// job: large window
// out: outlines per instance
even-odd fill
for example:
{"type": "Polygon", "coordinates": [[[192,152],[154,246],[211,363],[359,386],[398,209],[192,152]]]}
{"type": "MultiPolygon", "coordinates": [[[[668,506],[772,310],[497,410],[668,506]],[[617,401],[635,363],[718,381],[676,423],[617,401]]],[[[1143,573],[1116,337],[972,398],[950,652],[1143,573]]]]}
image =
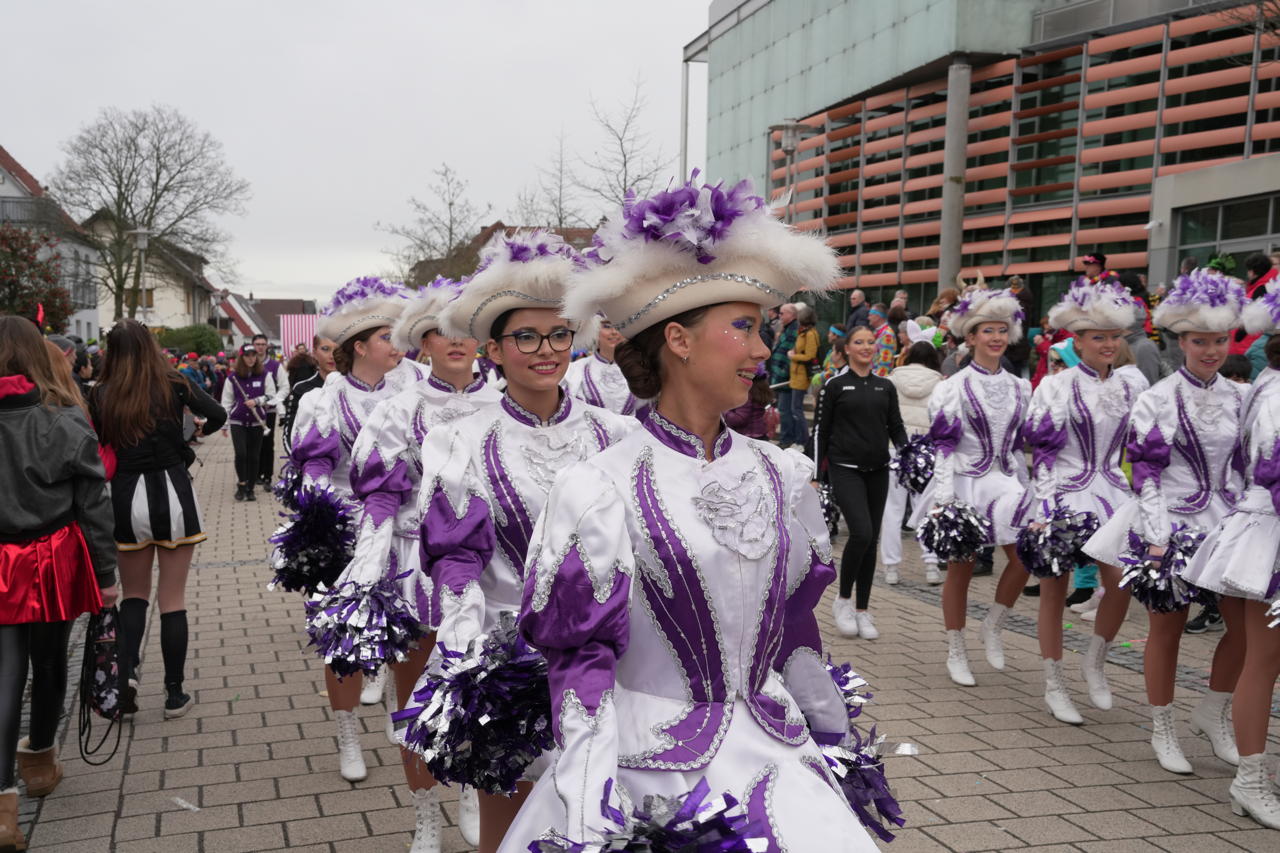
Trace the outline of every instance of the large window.
{"type": "Polygon", "coordinates": [[[1240,277],[1244,275],[1243,259],[1256,252],[1266,253],[1280,246],[1280,193],[1188,208],[1177,211],[1178,252],[1170,275],[1176,274],[1176,266],[1183,258],[1192,257],[1202,266],[1214,255],[1228,255],[1236,262],[1234,274],[1240,277]]]}

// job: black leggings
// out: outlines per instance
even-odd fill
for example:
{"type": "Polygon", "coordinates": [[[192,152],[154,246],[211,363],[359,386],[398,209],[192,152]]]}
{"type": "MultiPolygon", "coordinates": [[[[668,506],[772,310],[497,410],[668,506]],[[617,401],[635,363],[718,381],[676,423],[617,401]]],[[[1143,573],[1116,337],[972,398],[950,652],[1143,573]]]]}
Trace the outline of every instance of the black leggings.
{"type": "Polygon", "coordinates": [[[841,559],[839,586],[839,596],[849,598],[856,584],[856,610],[865,610],[868,606],[874,575],[878,540],[889,486],[889,472],[887,468],[874,471],[860,471],[832,464],[827,471],[836,502],[846,523],[849,533],[841,559]]]}
{"type": "Polygon", "coordinates": [[[264,413],[264,419],[268,428],[272,434],[268,435],[261,435],[257,476],[269,481],[273,477],[274,455],[274,434],[277,423],[277,412],[264,413]]]}
{"type": "Polygon", "coordinates": [[[232,423],[230,430],[234,451],[236,476],[240,483],[252,484],[256,482],[259,470],[261,446],[263,442],[263,429],[257,426],[247,427],[232,423]]]}
{"type": "Polygon", "coordinates": [[[67,653],[72,621],[51,623],[30,623],[14,625],[0,625],[0,790],[13,787],[23,696],[30,663],[32,679],[29,747],[38,750],[53,746],[62,713],[68,675],[67,653]]]}

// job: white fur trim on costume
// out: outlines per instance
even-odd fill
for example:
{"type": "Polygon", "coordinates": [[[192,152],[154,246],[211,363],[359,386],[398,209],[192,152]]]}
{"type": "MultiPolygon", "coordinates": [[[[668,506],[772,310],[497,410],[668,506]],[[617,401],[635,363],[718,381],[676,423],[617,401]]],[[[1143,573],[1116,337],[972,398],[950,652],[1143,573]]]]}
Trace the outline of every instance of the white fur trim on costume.
{"type": "Polygon", "coordinates": [[[460,285],[440,275],[425,287],[410,293],[401,316],[393,328],[393,343],[398,350],[405,351],[420,348],[422,339],[427,332],[440,328],[439,315],[447,304],[458,295],[460,285]]]}
{"type": "Polygon", "coordinates": [[[975,290],[963,297],[951,310],[949,330],[955,336],[963,340],[969,331],[984,323],[999,322],[1007,325],[1010,344],[1020,340],[1022,333],[1023,312],[1019,301],[1011,290],[975,290]]]}
{"type": "Polygon", "coordinates": [[[1127,330],[1139,317],[1138,308],[1132,297],[1123,286],[1107,282],[1091,282],[1081,279],[1073,284],[1058,303],[1048,311],[1049,325],[1053,328],[1076,332],[1088,330],[1127,330]]]}

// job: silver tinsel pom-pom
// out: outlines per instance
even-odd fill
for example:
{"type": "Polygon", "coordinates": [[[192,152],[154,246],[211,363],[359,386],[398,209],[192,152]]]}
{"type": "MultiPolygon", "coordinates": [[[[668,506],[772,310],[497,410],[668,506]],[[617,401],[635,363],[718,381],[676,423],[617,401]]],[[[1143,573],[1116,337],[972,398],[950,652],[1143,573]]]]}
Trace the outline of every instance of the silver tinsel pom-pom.
{"type": "Polygon", "coordinates": [[[1134,531],[1129,533],[1129,548],[1120,555],[1121,567],[1125,570],[1119,585],[1126,588],[1150,611],[1161,613],[1177,612],[1189,606],[1192,602],[1204,600],[1208,594],[1183,580],[1181,574],[1206,536],[1204,532],[1179,523],[1174,525],[1164,556],[1157,559],[1149,555],[1148,545],[1134,531]]]}
{"type": "Polygon", "coordinates": [[[975,558],[977,553],[992,542],[992,524],[974,507],[959,500],[933,506],[917,530],[917,538],[925,549],[948,561],[964,562],[975,558]]]}
{"type": "Polygon", "coordinates": [[[899,484],[915,495],[922,493],[932,478],[935,466],[936,452],[934,443],[927,433],[910,438],[899,454],[890,461],[890,470],[897,477],[899,484]]]}
{"type": "Polygon", "coordinates": [[[1083,554],[1082,548],[1099,527],[1097,515],[1091,512],[1073,512],[1060,503],[1056,503],[1050,518],[1043,523],[1028,526],[1019,532],[1016,543],[1016,551],[1028,573],[1041,578],[1060,577],[1089,562],[1090,558],[1083,554]]]}

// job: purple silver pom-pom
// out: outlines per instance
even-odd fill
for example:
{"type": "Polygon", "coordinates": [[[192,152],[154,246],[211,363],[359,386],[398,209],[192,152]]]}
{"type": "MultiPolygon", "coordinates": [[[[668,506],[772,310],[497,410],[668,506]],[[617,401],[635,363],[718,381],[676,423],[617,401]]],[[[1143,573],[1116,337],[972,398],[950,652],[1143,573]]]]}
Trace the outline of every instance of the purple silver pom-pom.
{"type": "Polygon", "coordinates": [[[403,662],[423,634],[422,626],[414,617],[396,582],[406,575],[384,578],[371,585],[361,585],[351,581],[340,584],[317,599],[306,603],[307,627],[310,643],[339,678],[363,672],[373,677],[385,663],[403,662]]]}
{"type": "Polygon", "coordinates": [[[1063,576],[1078,567],[1089,563],[1090,559],[1081,549],[1099,527],[1099,520],[1094,512],[1073,512],[1060,503],[1055,506],[1049,519],[1037,525],[1030,525],[1019,532],[1016,542],[1017,553],[1028,573],[1040,578],[1051,578],[1063,576]]]}
{"type": "Polygon", "coordinates": [[[298,591],[310,594],[335,582],[353,556],[356,536],[355,523],[346,502],[331,488],[304,487],[296,492],[296,510],[285,516],[288,520],[269,539],[276,546],[271,559],[275,574],[267,588],[280,587],[290,592],[298,591]]]}
{"type": "Polygon", "coordinates": [[[1266,615],[1270,619],[1269,624],[1269,628],[1275,628],[1280,625],[1280,598],[1278,598],[1271,603],[1266,615]]]}
{"type": "Polygon", "coordinates": [[[491,633],[473,642],[465,652],[443,649],[443,658],[437,670],[430,673],[404,710],[391,715],[397,723],[408,721],[402,740],[405,747],[422,756],[429,770],[438,782],[464,784],[492,794],[512,794],[526,767],[554,745],[546,660],[519,637],[513,614],[505,614],[491,633]]]}
{"type": "Polygon", "coordinates": [[[1148,547],[1136,533],[1129,532],[1129,548],[1120,555],[1119,560],[1125,571],[1120,582],[1120,587],[1127,587],[1137,600],[1152,612],[1165,613],[1177,612],[1189,606],[1192,602],[1205,600],[1206,593],[1182,579],[1181,575],[1205,537],[1204,532],[1176,522],[1163,558],[1153,558],[1148,553],[1148,547]]]}
{"type": "Polygon", "coordinates": [[[302,470],[296,466],[287,457],[281,468],[279,478],[272,486],[272,493],[285,509],[291,512],[297,512],[299,508],[298,499],[298,494],[301,489],[304,475],[302,470]]]}
{"type": "Polygon", "coordinates": [[[765,838],[757,823],[750,820],[744,807],[728,792],[709,800],[710,787],[704,776],[687,794],[678,797],[646,796],[641,805],[633,809],[630,819],[610,804],[612,780],[606,782],[601,813],[621,829],[605,833],[601,840],[590,842],[575,842],[561,835],[534,841],[527,848],[530,853],[713,853],[744,853],[764,849],[765,838]]]}
{"type": "Polygon", "coordinates": [[[897,456],[890,461],[890,469],[896,476],[899,484],[915,495],[922,493],[932,478],[935,466],[936,452],[934,443],[928,434],[921,434],[910,439],[897,456]]]}
{"type": "Polygon", "coordinates": [[[830,483],[824,482],[820,485],[818,492],[819,502],[829,534],[834,539],[838,534],[838,528],[840,517],[840,510],[834,498],[834,491],[830,483]]]}
{"type": "Polygon", "coordinates": [[[948,561],[964,562],[975,558],[978,552],[992,542],[991,523],[975,507],[960,501],[951,501],[933,507],[921,523],[917,532],[917,539],[925,549],[948,561]]]}
{"type": "Polygon", "coordinates": [[[845,703],[849,720],[852,721],[861,714],[863,706],[872,700],[873,694],[865,692],[868,682],[862,677],[852,670],[851,664],[846,662],[838,666],[834,664],[829,656],[824,665],[845,703]]]}
{"type": "Polygon", "coordinates": [[[885,825],[886,820],[901,828],[905,823],[901,808],[889,787],[880,753],[884,738],[878,737],[874,726],[865,740],[853,729],[843,745],[822,747],[822,752],[844,795],[862,824],[885,842],[893,841],[894,836],[885,825]]]}

